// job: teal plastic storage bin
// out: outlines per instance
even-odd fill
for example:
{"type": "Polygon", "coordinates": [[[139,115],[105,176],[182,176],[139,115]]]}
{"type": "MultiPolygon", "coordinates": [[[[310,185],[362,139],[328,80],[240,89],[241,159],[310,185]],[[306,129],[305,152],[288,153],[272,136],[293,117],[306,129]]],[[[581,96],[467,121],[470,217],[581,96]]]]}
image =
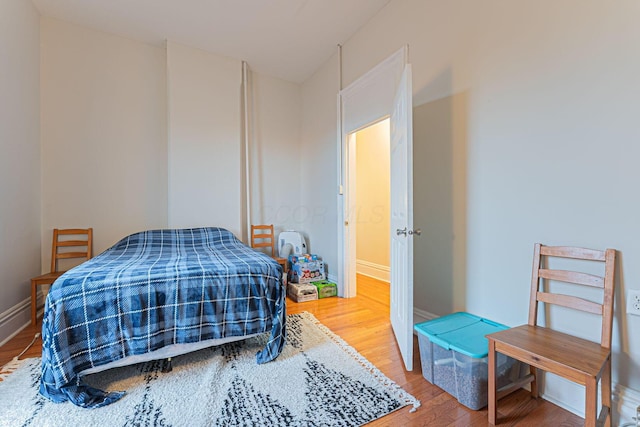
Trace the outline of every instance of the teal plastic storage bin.
{"type": "MultiPolygon", "coordinates": [[[[485,335],[509,328],[507,326],[464,312],[458,312],[429,321],[417,324],[413,327],[418,334],[423,376],[430,382],[457,398],[460,403],[475,411],[487,406],[488,350],[488,342],[485,335]]],[[[502,387],[518,379],[522,369],[520,362],[498,353],[497,362],[497,387],[502,387]]]]}

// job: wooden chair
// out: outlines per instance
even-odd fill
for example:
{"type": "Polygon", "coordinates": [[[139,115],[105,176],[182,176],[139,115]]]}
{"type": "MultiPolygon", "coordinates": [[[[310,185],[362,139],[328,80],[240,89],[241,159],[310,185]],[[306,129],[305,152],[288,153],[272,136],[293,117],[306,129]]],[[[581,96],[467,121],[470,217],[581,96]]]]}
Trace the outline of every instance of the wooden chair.
{"type": "Polygon", "coordinates": [[[37,319],[37,311],[43,306],[37,307],[37,288],[41,285],[50,285],[65,272],[58,269],[58,260],[63,259],[78,259],[89,260],[92,256],[92,228],[86,229],[54,229],[53,233],[51,263],[51,272],[35,277],[31,279],[31,323],[35,326],[37,319]],[[77,236],[81,239],[60,239],[61,236],[77,236]],[[76,248],[79,250],[70,251],[60,248],[76,248]],[[81,237],[86,235],[86,239],[81,237]]]}
{"type": "Polygon", "coordinates": [[[488,371],[488,415],[490,424],[497,424],[497,400],[514,388],[531,382],[531,396],[537,399],[539,391],[538,369],[553,373],[584,386],[586,391],[585,412],[585,426],[611,425],[611,342],[614,296],[614,268],[616,252],[612,249],[602,251],[571,247],[555,247],[535,244],[528,324],[488,335],[489,348],[488,371]],[[538,303],[553,304],[601,316],[600,342],[590,341],[538,325],[538,303]],[[505,390],[496,391],[496,357],[498,352],[529,364],[531,372],[524,380],[505,390]],[[604,262],[604,276],[589,274],[582,272],[546,268],[551,257],[604,262]],[[582,285],[602,289],[602,303],[594,302],[571,294],[564,288],[581,289],[574,285],[582,285]],[[550,281],[573,284],[564,286],[563,293],[551,293],[550,281]],[[601,384],[602,408],[598,416],[598,380],[601,384]]]}
{"type": "Polygon", "coordinates": [[[285,274],[288,270],[287,259],[275,256],[275,237],[273,224],[269,225],[251,225],[251,248],[270,248],[270,256],[280,264],[283,268],[285,274]]]}

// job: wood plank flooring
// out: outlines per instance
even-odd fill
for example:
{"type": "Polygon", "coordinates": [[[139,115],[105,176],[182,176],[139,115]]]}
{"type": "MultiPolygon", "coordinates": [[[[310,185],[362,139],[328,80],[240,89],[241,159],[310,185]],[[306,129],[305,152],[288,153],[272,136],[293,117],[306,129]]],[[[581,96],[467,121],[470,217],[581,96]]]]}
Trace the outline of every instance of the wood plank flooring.
{"type": "MultiPolygon", "coordinates": [[[[287,299],[287,314],[307,311],[315,315],[321,322],[355,348],[386,375],[421,401],[422,405],[414,414],[405,407],[369,424],[371,426],[432,426],[436,427],[453,426],[488,426],[486,409],[473,411],[458,403],[455,398],[428,382],[422,377],[417,339],[415,341],[413,372],[405,372],[389,321],[389,285],[364,276],[358,276],[358,297],[348,299],[330,298],[300,303],[287,299]]],[[[547,401],[531,399],[527,391],[521,390],[501,400],[498,406],[499,426],[561,426],[570,427],[584,425],[581,418],[547,401]]],[[[26,328],[0,349],[0,366],[5,364],[24,349],[40,329],[40,325],[26,328]]],[[[34,345],[23,357],[39,357],[41,350],[41,342],[39,338],[34,345]]]]}

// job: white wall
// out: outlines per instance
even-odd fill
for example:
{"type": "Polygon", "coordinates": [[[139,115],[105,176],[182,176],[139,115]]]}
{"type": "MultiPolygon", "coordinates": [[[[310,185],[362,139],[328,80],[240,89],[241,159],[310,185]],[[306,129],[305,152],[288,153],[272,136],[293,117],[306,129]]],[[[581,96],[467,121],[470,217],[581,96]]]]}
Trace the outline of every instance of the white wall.
{"type": "MultiPolygon", "coordinates": [[[[244,224],[244,167],[242,155],[241,96],[241,61],[171,42],[164,49],[96,31],[50,18],[42,18],[42,40],[43,194],[42,269],[49,269],[51,229],[55,227],[92,226],[95,230],[95,253],[99,252],[127,234],[144,229],[167,227],[224,226],[241,237],[244,224]],[[59,168],[70,163],[75,167],[59,168]]],[[[291,212],[299,207],[299,150],[301,106],[300,85],[252,72],[251,85],[253,209],[255,221],[274,222],[279,229],[296,228],[291,212]]]]}
{"type": "MultiPolygon", "coordinates": [[[[343,47],[345,86],[402,46],[409,43],[410,60],[413,64],[414,106],[459,93],[468,95],[467,111],[450,113],[453,124],[464,114],[464,153],[450,168],[455,179],[466,175],[466,184],[456,183],[452,198],[456,225],[466,224],[465,248],[455,247],[454,253],[465,252],[462,276],[466,286],[454,287],[456,307],[512,325],[526,322],[532,250],[534,242],[617,249],[621,252],[614,338],[614,382],[640,390],[640,335],[631,332],[640,327],[640,318],[624,314],[624,293],[630,288],[639,289],[640,265],[632,261],[640,256],[637,187],[640,178],[637,115],[639,56],[634,54],[640,41],[640,3],[630,0],[611,3],[578,0],[531,2],[393,0],[343,47]],[[456,169],[466,164],[465,175],[456,169]]],[[[303,186],[321,182],[325,209],[336,210],[335,179],[320,181],[320,170],[336,170],[336,103],[337,62],[335,56],[303,86],[303,150],[326,151],[321,168],[315,163],[303,180],[303,186]]],[[[582,412],[581,393],[563,384],[552,384],[545,393],[578,412],[582,412]]],[[[309,224],[311,235],[323,235],[334,231],[338,225],[328,215],[324,224],[309,224]]],[[[427,219],[414,218],[415,226],[438,227],[427,219]]],[[[429,300],[416,300],[417,307],[428,309],[429,300]]],[[[326,251],[337,250],[337,244],[327,241],[326,251]]],[[[594,332],[583,328],[579,333],[586,336],[594,332]]],[[[416,276],[416,286],[426,285],[416,276]]]]}
{"type": "Polygon", "coordinates": [[[299,229],[296,213],[300,210],[300,175],[301,171],[300,150],[302,106],[301,85],[251,71],[249,85],[251,92],[250,104],[251,136],[250,149],[251,167],[251,216],[253,224],[274,224],[276,234],[286,229],[299,229]]]}
{"type": "MultiPolygon", "coordinates": [[[[168,44],[169,108],[169,222],[171,227],[221,226],[229,229],[243,239],[246,232],[244,133],[242,118],[241,61],[220,56],[197,49],[170,42],[168,44]]],[[[299,205],[298,178],[300,172],[299,151],[301,104],[300,85],[249,71],[250,165],[251,193],[251,219],[253,224],[267,223],[276,225],[276,232],[295,227],[291,212],[299,205]]]]}
{"type": "Polygon", "coordinates": [[[30,294],[30,278],[40,274],[40,175],[39,44],[39,16],[32,3],[21,0],[3,0],[0,4],[0,56],[2,63],[0,74],[0,242],[0,343],[16,329],[30,320],[28,311],[14,314],[14,310],[27,305],[30,294]]]}
{"type": "Polygon", "coordinates": [[[414,301],[420,309],[432,314],[442,315],[466,309],[466,182],[466,144],[468,96],[462,92],[457,94],[425,103],[413,109],[413,157],[414,189],[413,193],[414,213],[414,227],[422,228],[422,235],[414,238],[414,266],[415,290],[414,301]]]}
{"type": "Polygon", "coordinates": [[[94,252],[99,253],[126,235],[143,229],[167,227],[167,165],[165,53],[163,49],[50,18],[43,17],[41,21],[41,106],[42,128],[42,270],[49,271],[52,228],[94,227],[94,252]]]}
{"type": "Polygon", "coordinates": [[[197,49],[175,43],[167,42],[169,141],[169,227],[176,228],[206,226],[218,226],[226,228],[238,236],[242,235],[243,219],[243,161],[241,155],[241,61],[216,55],[197,49]]]}
{"type": "Polygon", "coordinates": [[[368,275],[385,281],[389,281],[390,247],[390,119],[385,119],[356,133],[356,158],[355,167],[356,195],[356,213],[355,211],[357,273],[368,275]]]}
{"type": "Polygon", "coordinates": [[[337,276],[337,214],[338,174],[336,141],[337,137],[337,94],[339,90],[339,72],[337,56],[335,55],[302,86],[302,127],[300,189],[301,195],[301,208],[294,218],[300,225],[300,229],[307,235],[310,252],[320,255],[323,259],[329,275],[333,277],[337,276]]]}

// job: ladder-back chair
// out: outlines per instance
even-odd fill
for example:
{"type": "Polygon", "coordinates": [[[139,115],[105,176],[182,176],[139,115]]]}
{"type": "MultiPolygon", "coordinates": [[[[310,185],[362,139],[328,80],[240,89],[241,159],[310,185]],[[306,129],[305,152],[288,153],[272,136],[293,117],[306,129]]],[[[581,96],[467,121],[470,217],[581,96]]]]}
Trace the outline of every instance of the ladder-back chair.
{"type": "Polygon", "coordinates": [[[251,225],[251,248],[266,248],[270,249],[270,256],[281,265],[285,273],[288,271],[287,260],[284,258],[276,256],[275,247],[275,237],[273,224],[268,225],[251,225]]]}
{"type": "Polygon", "coordinates": [[[611,425],[611,343],[614,297],[614,273],[616,252],[612,248],[603,251],[580,248],[535,244],[528,324],[488,335],[489,348],[488,371],[488,415],[490,424],[497,424],[497,400],[514,388],[531,382],[531,396],[537,399],[539,385],[538,370],[550,372],[584,386],[586,394],[585,407],[585,426],[611,425]],[[601,316],[601,327],[599,343],[583,339],[539,325],[538,311],[540,303],[557,305],[601,316]],[[530,374],[522,381],[505,390],[496,390],[496,353],[501,353],[530,365],[530,374]],[[604,264],[604,276],[582,272],[548,268],[548,260],[554,257],[599,262],[604,264]],[[580,285],[602,289],[602,302],[596,302],[571,294],[568,289],[581,289],[580,285]],[[561,293],[550,291],[552,281],[573,284],[564,286],[561,293]],[[601,385],[602,407],[598,416],[598,381],[601,385]]]}
{"type": "Polygon", "coordinates": [[[34,326],[37,321],[37,312],[42,306],[37,306],[37,294],[38,286],[43,285],[50,285],[66,271],[59,271],[59,265],[58,261],[62,259],[82,259],[84,261],[89,260],[92,256],[92,228],[86,229],[53,229],[51,264],[50,272],[31,279],[31,322],[34,326]]]}

